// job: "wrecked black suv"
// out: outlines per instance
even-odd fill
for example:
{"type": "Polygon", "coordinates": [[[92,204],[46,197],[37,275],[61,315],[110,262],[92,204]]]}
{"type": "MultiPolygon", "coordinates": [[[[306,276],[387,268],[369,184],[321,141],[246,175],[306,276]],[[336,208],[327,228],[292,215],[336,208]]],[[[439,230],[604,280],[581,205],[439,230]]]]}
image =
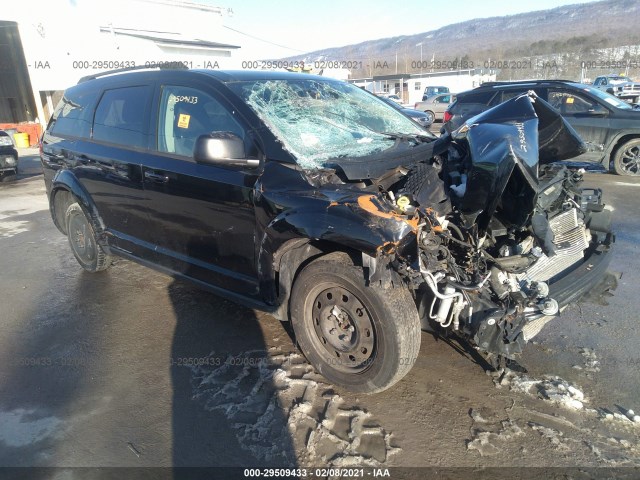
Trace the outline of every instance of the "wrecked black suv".
{"type": "Polygon", "coordinates": [[[298,345],[309,361],[330,381],[356,392],[383,391],[407,374],[418,356],[422,328],[454,336],[494,360],[515,358],[530,339],[568,303],[605,289],[612,242],[609,212],[603,208],[600,190],[580,188],[581,174],[552,163],[584,152],[584,144],[552,108],[533,94],[523,94],[483,113],[451,135],[436,139],[392,107],[349,83],[304,74],[206,71],[144,71],[87,78],[66,91],[51,120],[42,141],[42,160],[53,220],[69,240],[72,251],[83,268],[93,272],[108,268],[112,254],[128,258],[197,284],[292,323],[298,345]]]}

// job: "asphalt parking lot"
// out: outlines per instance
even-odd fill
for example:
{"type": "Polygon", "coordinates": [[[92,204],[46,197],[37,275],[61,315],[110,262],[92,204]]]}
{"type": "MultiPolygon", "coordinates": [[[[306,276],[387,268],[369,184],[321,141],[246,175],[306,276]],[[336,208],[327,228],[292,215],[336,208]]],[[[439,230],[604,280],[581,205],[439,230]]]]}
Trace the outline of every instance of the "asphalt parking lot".
{"type": "Polygon", "coordinates": [[[570,306],[561,318],[549,324],[527,349],[521,363],[528,371],[497,379],[485,374],[481,365],[454,344],[423,333],[420,357],[410,374],[394,387],[380,394],[356,396],[327,384],[298,354],[286,328],[268,315],[245,308],[131,262],[118,259],[110,270],[97,274],[86,274],[77,264],[64,237],[51,222],[36,151],[25,151],[21,157],[20,179],[0,185],[0,292],[0,466],[330,466],[369,465],[373,466],[492,467],[502,466],[609,467],[640,466],[640,423],[633,421],[633,409],[640,413],[640,359],[639,344],[640,278],[640,179],[587,173],[585,185],[602,187],[613,214],[618,238],[611,269],[624,273],[609,306],[585,303],[570,306]]]}

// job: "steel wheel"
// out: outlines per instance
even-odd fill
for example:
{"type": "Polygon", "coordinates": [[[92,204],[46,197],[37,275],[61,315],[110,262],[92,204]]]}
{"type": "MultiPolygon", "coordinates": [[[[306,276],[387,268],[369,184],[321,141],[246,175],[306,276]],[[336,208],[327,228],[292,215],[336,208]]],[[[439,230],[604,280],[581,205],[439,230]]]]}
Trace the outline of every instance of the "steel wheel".
{"type": "Polygon", "coordinates": [[[408,373],[418,356],[420,345],[420,322],[414,300],[409,291],[401,282],[391,288],[381,288],[367,284],[362,267],[353,265],[349,256],[335,251],[326,258],[322,257],[308,264],[296,277],[290,296],[290,315],[298,346],[317,371],[334,384],[355,392],[373,393],[388,388],[408,373]]]}
{"type": "Polygon", "coordinates": [[[68,233],[73,250],[84,262],[89,263],[93,262],[96,257],[96,246],[92,239],[92,235],[88,232],[89,226],[83,215],[73,215],[69,220],[68,229],[68,233]]]}
{"type": "Polygon", "coordinates": [[[371,359],[375,357],[375,332],[371,317],[366,308],[355,294],[340,286],[329,286],[325,285],[315,288],[320,292],[316,295],[312,308],[312,314],[318,347],[324,349],[328,355],[336,359],[334,367],[338,370],[348,373],[356,373],[365,369],[370,365],[371,359]]]}
{"type": "Polygon", "coordinates": [[[66,218],[67,234],[70,246],[79,264],[86,270],[90,272],[96,272],[106,269],[111,263],[111,259],[103,250],[96,240],[94,229],[87,219],[79,204],[73,203],[68,208],[66,212],[66,218]]]}

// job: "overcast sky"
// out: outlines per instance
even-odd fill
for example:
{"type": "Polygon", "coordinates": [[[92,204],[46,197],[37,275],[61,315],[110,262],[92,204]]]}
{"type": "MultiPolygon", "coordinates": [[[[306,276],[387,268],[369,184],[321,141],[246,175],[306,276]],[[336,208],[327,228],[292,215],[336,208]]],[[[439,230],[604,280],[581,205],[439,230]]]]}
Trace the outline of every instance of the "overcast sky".
{"type": "Polygon", "coordinates": [[[373,39],[425,32],[470,19],[507,15],[551,8],[563,5],[589,2],[577,0],[522,0],[518,2],[510,2],[503,0],[459,0],[448,2],[440,0],[408,0],[390,1],[368,0],[317,0],[313,1],[293,0],[266,1],[261,0],[204,0],[204,3],[233,9],[233,16],[224,18],[225,25],[241,32],[273,43],[272,44],[227,30],[230,39],[243,47],[238,54],[247,59],[279,58],[320,49],[347,45],[373,39]]]}

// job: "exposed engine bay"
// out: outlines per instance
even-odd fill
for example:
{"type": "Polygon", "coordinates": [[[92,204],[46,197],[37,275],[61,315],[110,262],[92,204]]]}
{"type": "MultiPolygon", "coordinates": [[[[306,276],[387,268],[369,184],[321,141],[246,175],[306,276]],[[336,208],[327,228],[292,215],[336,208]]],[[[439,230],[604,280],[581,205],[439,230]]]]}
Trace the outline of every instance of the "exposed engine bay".
{"type": "MultiPolygon", "coordinates": [[[[453,213],[438,216],[434,210],[415,209],[421,221],[417,250],[417,270],[413,257],[396,258],[396,269],[408,279],[418,293],[420,313],[425,329],[430,324],[462,334],[483,350],[508,357],[521,352],[525,343],[536,335],[545,323],[560,312],[560,304],[550,293],[549,282],[582,261],[590,249],[608,247],[613,239],[609,229],[609,211],[602,209],[601,192],[592,190],[583,191],[578,187],[582,180],[580,172],[571,172],[561,165],[541,168],[541,194],[529,221],[522,225],[510,223],[497,211],[484,230],[479,223],[468,223],[458,207],[459,197],[452,196],[453,213]],[[602,230],[593,232],[587,227],[595,215],[602,230]]],[[[411,194],[402,189],[398,195],[392,193],[398,207],[407,210],[411,204],[411,194]]],[[[460,190],[460,185],[451,184],[453,192],[460,190]]]]}
{"type": "Polygon", "coordinates": [[[372,282],[380,281],[388,268],[398,273],[414,292],[423,328],[459,335],[483,352],[510,359],[569,303],[585,295],[593,286],[579,280],[596,267],[596,261],[609,250],[614,240],[609,211],[603,208],[601,190],[581,188],[583,171],[571,170],[556,162],[582,153],[584,146],[573,130],[546,103],[529,93],[505,103],[476,117],[450,136],[439,139],[429,160],[398,168],[374,179],[380,194],[372,198],[378,209],[397,216],[413,227],[414,235],[407,235],[375,260],[364,258],[372,282]],[[571,287],[562,286],[570,272],[571,287]],[[381,269],[382,258],[389,262],[381,269]]]}

